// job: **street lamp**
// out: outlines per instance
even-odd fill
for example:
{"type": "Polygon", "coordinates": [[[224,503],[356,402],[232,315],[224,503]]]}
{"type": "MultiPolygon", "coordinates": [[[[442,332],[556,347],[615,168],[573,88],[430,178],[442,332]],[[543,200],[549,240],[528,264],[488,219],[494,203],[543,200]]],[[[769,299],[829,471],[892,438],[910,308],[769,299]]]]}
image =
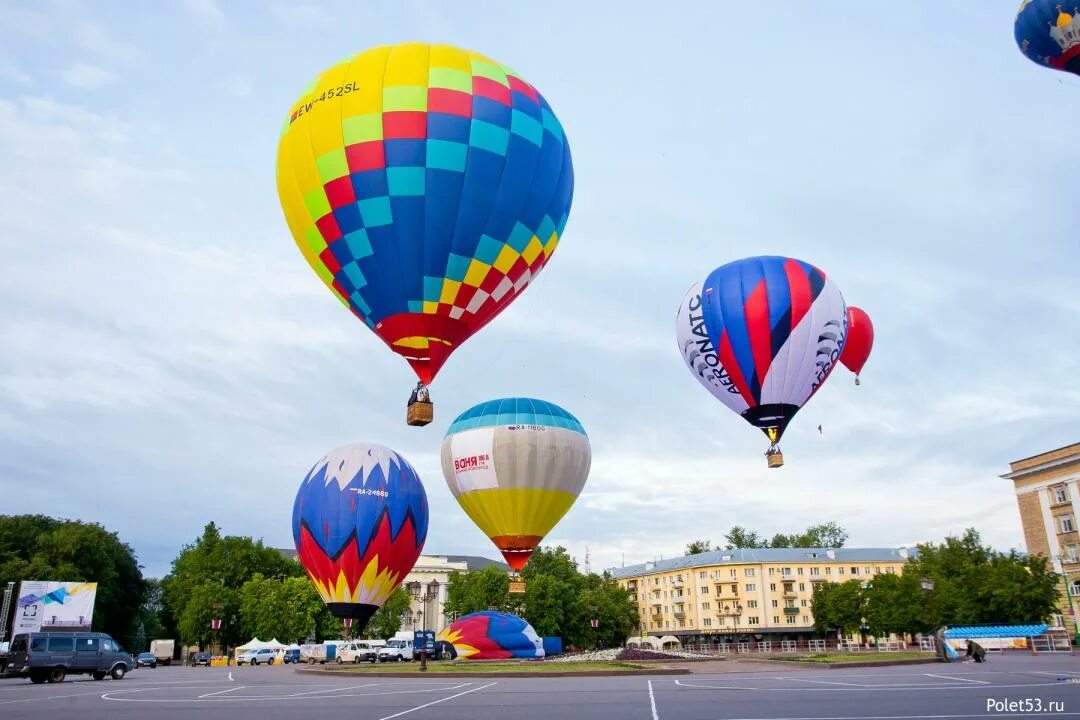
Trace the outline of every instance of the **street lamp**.
{"type": "Polygon", "coordinates": [[[923,577],[920,581],[921,589],[928,593],[933,591],[935,586],[934,580],[928,577],[923,577]]]}
{"type": "Polygon", "coordinates": [[[594,649],[598,649],[598,632],[599,620],[596,616],[598,611],[596,607],[592,607],[591,610],[592,616],[590,622],[591,626],[594,631],[594,649]]]}
{"type": "Polygon", "coordinates": [[[415,581],[408,583],[408,589],[414,600],[420,603],[421,606],[417,613],[420,619],[422,639],[420,671],[427,672],[427,640],[426,631],[423,625],[424,610],[427,604],[438,597],[439,584],[437,580],[432,580],[425,589],[421,582],[415,581]]]}

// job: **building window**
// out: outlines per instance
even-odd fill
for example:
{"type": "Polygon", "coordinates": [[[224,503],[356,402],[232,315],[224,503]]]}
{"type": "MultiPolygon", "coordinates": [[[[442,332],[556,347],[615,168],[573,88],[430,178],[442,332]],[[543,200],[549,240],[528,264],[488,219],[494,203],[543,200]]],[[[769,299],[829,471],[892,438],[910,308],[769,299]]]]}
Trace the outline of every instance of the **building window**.
{"type": "Polygon", "coordinates": [[[805,591],[805,583],[800,582],[799,585],[799,591],[801,592],[805,591]]]}
{"type": "Polygon", "coordinates": [[[768,575],[771,576],[775,575],[775,569],[774,567],[770,567],[769,569],[768,567],[768,575]]]}
{"type": "Polygon", "coordinates": [[[770,583],[769,588],[771,592],[775,592],[776,590],[776,584],[774,583],[770,583]]]}
{"type": "Polygon", "coordinates": [[[1080,595],[1080,580],[1073,580],[1071,584],[1071,589],[1070,593],[1073,597],[1080,595]]]}
{"type": "Polygon", "coordinates": [[[746,568],[744,571],[744,575],[747,577],[754,577],[756,574],[756,569],[754,568],[746,568]]]}
{"type": "Polygon", "coordinates": [[[712,623],[712,619],[710,618],[704,618],[703,622],[703,626],[707,627],[711,627],[712,623]]]}
{"type": "Polygon", "coordinates": [[[1065,487],[1063,486],[1055,488],[1055,503],[1062,503],[1066,502],[1068,498],[1065,487]]]}
{"type": "Polygon", "coordinates": [[[844,575],[844,567],[842,566],[841,565],[838,569],[838,574],[840,575],[844,575]]]}
{"type": "Polygon", "coordinates": [[[816,576],[820,575],[819,568],[815,567],[811,567],[810,572],[811,576],[816,576]]]}
{"type": "Polygon", "coordinates": [[[802,619],[803,624],[809,624],[809,617],[803,614],[802,619]]]}
{"type": "Polygon", "coordinates": [[[701,608],[704,610],[709,610],[710,608],[710,604],[709,602],[705,602],[701,604],[701,608]]]}
{"type": "Polygon", "coordinates": [[[802,607],[806,607],[808,606],[808,602],[806,599],[802,599],[801,601],[801,605],[802,607]]]}
{"type": "Polygon", "coordinates": [[[778,607],[778,600],[774,599],[771,601],[772,607],[778,607]]]}
{"type": "Polygon", "coordinates": [[[1075,544],[1067,544],[1066,547],[1066,557],[1068,562],[1078,562],[1077,545],[1075,544]]]}
{"type": "Polygon", "coordinates": [[[709,590],[708,586],[701,586],[700,589],[701,594],[709,594],[709,590]]]}
{"type": "Polygon", "coordinates": [[[716,623],[720,626],[724,626],[726,623],[726,618],[724,617],[719,617],[716,623]]]}
{"type": "Polygon", "coordinates": [[[797,568],[797,574],[799,575],[803,575],[804,568],[800,566],[800,567],[797,568]]]}
{"type": "Polygon", "coordinates": [[[871,567],[867,566],[868,567],[864,567],[864,574],[868,575],[872,575],[871,567]]]}
{"type": "Polygon", "coordinates": [[[887,566],[885,570],[886,574],[894,574],[894,567],[892,566],[887,566]]]}
{"type": "Polygon", "coordinates": [[[756,590],[756,584],[754,583],[747,583],[745,586],[745,590],[748,592],[755,592],[756,590]]]}
{"type": "Polygon", "coordinates": [[[795,624],[796,620],[796,616],[792,615],[787,615],[786,620],[787,624],[795,624]]]}
{"type": "Polygon", "coordinates": [[[749,616],[748,619],[748,624],[751,625],[758,625],[760,621],[758,616],[749,616]]]}
{"type": "Polygon", "coordinates": [[[706,579],[707,577],[707,573],[706,571],[702,571],[700,572],[699,573],[699,579],[706,579]]]}
{"type": "Polygon", "coordinates": [[[758,606],[758,601],[756,600],[748,600],[747,603],[747,607],[751,609],[757,608],[758,606]]]}
{"type": "Polygon", "coordinates": [[[824,575],[831,575],[832,573],[832,569],[831,567],[827,567],[826,566],[824,575]]]}
{"type": "Polygon", "coordinates": [[[786,576],[790,576],[792,573],[792,571],[790,567],[784,567],[782,571],[782,575],[786,576]]]}
{"type": "Polygon", "coordinates": [[[1074,527],[1073,520],[1071,515],[1064,515],[1059,518],[1060,522],[1061,532],[1066,533],[1074,531],[1074,527]]]}
{"type": "Polygon", "coordinates": [[[774,624],[779,624],[780,620],[779,616],[773,616],[773,620],[774,624]]]}
{"type": "Polygon", "coordinates": [[[859,573],[859,568],[854,566],[850,568],[850,574],[853,575],[858,575],[859,573]]]}

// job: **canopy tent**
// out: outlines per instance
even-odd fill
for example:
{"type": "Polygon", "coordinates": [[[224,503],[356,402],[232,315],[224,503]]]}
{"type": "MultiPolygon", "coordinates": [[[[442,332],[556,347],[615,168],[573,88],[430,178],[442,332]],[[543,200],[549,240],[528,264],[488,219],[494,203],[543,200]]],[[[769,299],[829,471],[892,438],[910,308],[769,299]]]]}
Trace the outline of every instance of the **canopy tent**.
{"type": "Polygon", "coordinates": [[[256,637],[247,643],[234,649],[234,657],[246,652],[255,650],[268,649],[275,651],[276,655],[280,657],[281,653],[288,648],[287,646],[279,642],[276,638],[270,641],[261,641],[256,637]]]}

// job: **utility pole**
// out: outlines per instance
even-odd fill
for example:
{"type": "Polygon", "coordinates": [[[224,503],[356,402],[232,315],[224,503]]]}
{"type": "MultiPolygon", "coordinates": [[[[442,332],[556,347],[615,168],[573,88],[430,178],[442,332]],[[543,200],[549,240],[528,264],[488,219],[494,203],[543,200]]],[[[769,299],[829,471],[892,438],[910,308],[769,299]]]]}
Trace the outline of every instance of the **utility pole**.
{"type": "Polygon", "coordinates": [[[591,573],[590,552],[588,546],[586,546],[585,561],[584,565],[585,567],[585,574],[587,575],[591,573]]]}
{"type": "Polygon", "coordinates": [[[4,642],[7,635],[7,626],[10,615],[12,598],[14,594],[14,587],[15,583],[9,581],[5,590],[3,603],[0,612],[0,642],[4,642]]]}

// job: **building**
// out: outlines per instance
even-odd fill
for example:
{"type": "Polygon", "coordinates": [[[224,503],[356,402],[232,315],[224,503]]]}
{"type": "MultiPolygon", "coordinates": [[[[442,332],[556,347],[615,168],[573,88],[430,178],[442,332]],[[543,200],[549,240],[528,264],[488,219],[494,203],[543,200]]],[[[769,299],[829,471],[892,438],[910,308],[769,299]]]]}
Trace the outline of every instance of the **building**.
{"type": "Polygon", "coordinates": [[[1077,597],[1080,593],[1080,534],[1077,530],[1077,517],[1073,502],[1078,498],[1078,483],[1080,479],[1080,443],[1078,443],[1019,460],[1010,463],[1010,472],[1000,477],[1013,481],[1027,550],[1031,554],[1043,555],[1051,561],[1054,571],[1062,575],[1060,615],[1054,619],[1056,625],[1065,625],[1075,636],[1080,634],[1077,619],[1077,597]]]}
{"type": "Polygon", "coordinates": [[[414,598],[410,610],[404,621],[402,629],[421,629],[432,630],[437,633],[453,621],[444,611],[450,574],[455,571],[460,572],[478,571],[493,565],[508,572],[507,564],[479,556],[453,555],[421,555],[411,571],[403,581],[402,586],[408,588],[409,582],[421,582],[421,593],[426,596],[433,594],[434,598],[425,602],[414,598]],[[432,587],[433,581],[439,584],[432,587]]]}
{"type": "Polygon", "coordinates": [[[637,601],[642,635],[672,635],[689,644],[757,639],[778,640],[806,639],[815,633],[810,601],[815,585],[825,581],[869,580],[881,573],[902,573],[904,565],[917,551],[906,548],[814,548],[721,550],[609,570],[612,575],[637,601]]]}
{"type": "MultiPolygon", "coordinates": [[[[504,563],[480,556],[460,555],[421,555],[418,558],[412,570],[401,583],[406,590],[411,582],[421,582],[421,596],[433,595],[430,600],[413,598],[410,610],[403,623],[402,630],[419,629],[433,630],[437,633],[450,623],[444,611],[450,574],[455,571],[460,572],[478,571],[493,565],[508,572],[510,568],[504,563]],[[433,581],[439,584],[432,586],[433,581]]],[[[292,549],[277,549],[283,557],[296,560],[296,552],[292,549]]]]}

